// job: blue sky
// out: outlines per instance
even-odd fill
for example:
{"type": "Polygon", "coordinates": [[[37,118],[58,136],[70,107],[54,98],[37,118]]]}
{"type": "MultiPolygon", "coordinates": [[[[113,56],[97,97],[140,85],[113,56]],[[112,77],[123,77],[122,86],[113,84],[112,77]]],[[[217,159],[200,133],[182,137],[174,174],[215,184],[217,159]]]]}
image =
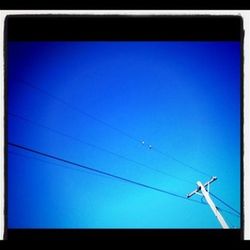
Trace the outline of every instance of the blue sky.
{"type": "MultiPolygon", "coordinates": [[[[91,167],[159,188],[184,196],[195,189],[197,180],[205,182],[212,176],[217,176],[218,180],[211,185],[211,191],[239,211],[240,207],[240,42],[9,42],[8,50],[8,140],[12,142],[91,167]],[[167,156],[167,155],[208,174],[208,177],[167,156]]],[[[219,223],[208,206],[160,193],[69,165],[9,146],[8,165],[8,227],[13,228],[220,228],[219,223]]],[[[240,219],[227,213],[222,213],[226,221],[235,227],[240,227],[240,219]]],[[[215,199],[216,205],[229,210],[215,199]]],[[[201,197],[197,196],[192,198],[200,202],[201,197]]]]}

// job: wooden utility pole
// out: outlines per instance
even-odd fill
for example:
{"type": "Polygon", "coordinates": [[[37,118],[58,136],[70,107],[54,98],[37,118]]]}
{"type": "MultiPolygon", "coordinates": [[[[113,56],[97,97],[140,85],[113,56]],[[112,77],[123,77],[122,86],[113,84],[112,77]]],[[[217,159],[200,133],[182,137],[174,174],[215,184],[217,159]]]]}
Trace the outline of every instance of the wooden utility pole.
{"type": "Polygon", "coordinates": [[[218,210],[211,198],[209,194],[209,188],[210,184],[216,180],[217,180],[217,177],[212,177],[210,181],[206,182],[204,185],[199,181],[197,181],[197,189],[192,192],[186,196],[189,198],[194,195],[197,194],[203,196],[206,200],[211,209],[218,220],[222,227],[222,228],[227,229],[229,228],[228,224],[225,221],[223,217],[218,210]]]}

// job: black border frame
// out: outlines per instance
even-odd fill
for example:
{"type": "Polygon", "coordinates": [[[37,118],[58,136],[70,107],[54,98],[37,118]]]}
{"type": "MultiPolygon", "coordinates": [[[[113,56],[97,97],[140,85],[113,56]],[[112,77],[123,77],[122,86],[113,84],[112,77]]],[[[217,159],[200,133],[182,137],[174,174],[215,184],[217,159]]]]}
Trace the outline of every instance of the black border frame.
{"type": "Polygon", "coordinates": [[[4,206],[5,214],[5,220],[4,239],[85,239],[110,239],[114,237],[117,239],[135,238],[143,240],[150,238],[164,240],[177,240],[181,237],[186,240],[199,237],[200,239],[211,240],[209,239],[235,241],[242,240],[244,235],[244,210],[243,206],[244,194],[244,186],[243,178],[244,174],[243,163],[243,115],[244,107],[243,99],[244,95],[243,90],[243,64],[244,60],[243,41],[244,36],[243,23],[243,19],[239,16],[179,15],[181,16],[170,16],[162,15],[158,16],[146,15],[142,16],[128,15],[109,15],[105,16],[87,15],[10,15],[5,18],[4,41],[4,88],[4,147],[5,169],[4,175],[5,181],[5,202],[4,206]],[[241,45],[241,107],[240,116],[241,122],[240,134],[241,140],[240,144],[241,186],[241,228],[225,230],[219,229],[8,229],[8,187],[7,183],[8,177],[8,158],[7,156],[8,120],[6,115],[8,110],[8,84],[7,68],[8,62],[7,58],[8,44],[8,40],[17,41],[39,41],[48,40],[53,41],[57,40],[72,41],[91,40],[120,41],[124,40],[143,41],[174,41],[178,40],[193,41],[240,41],[241,45]],[[132,19],[134,24],[136,20],[144,20],[151,28],[150,30],[148,26],[138,30],[141,25],[128,26],[133,29],[126,29],[132,19]],[[93,21],[87,29],[87,36],[78,32],[81,25],[89,20],[93,21]],[[65,32],[64,25],[70,23],[74,28],[69,33],[65,32]],[[163,33],[160,28],[165,28],[165,22],[172,24],[168,28],[168,33],[163,33]],[[118,25],[124,29],[115,33],[114,30],[118,25]],[[160,26],[156,30],[152,29],[156,23],[160,26]],[[100,24],[100,20],[105,20],[108,22],[100,24]],[[116,21],[116,26],[111,26],[114,20],[116,21]],[[198,23],[197,20],[204,21],[198,23]],[[231,26],[227,24],[231,22],[231,26]]]}
{"type": "Polygon", "coordinates": [[[194,15],[123,15],[119,14],[111,15],[94,15],[90,14],[80,15],[66,15],[62,14],[52,15],[44,15],[11,15],[7,16],[5,21],[6,31],[5,36],[7,40],[18,41],[56,41],[60,40],[67,41],[95,41],[99,40],[104,41],[176,41],[180,40],[187,41],[239,41],[242,34],[237,29],[242,26],[243,21],[240,16],[232,16],[194,15]],[[71,29],[67,32],[68,25],[71,29]]]}

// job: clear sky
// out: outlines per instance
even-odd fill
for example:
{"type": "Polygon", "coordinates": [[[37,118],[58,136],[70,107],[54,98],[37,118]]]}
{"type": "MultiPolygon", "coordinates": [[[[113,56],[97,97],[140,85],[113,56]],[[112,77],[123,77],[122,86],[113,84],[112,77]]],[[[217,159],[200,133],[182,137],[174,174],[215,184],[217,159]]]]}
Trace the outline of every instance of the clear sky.
{"type": "MultiPolygon", "coordinates": [[[[8,50],[8,141],[125,178],[184,196],[195,189],[197,181],[206,182],[214,175],[219,179],[211,185],[210,190],[240,212],[240,42],[9,42],[8,50]]],[[[8,151],[8,228],[221,228],[209,206],[193,202],[96,173],[9,146],[8,151]]],[[[240,218],[225,212],[221,213],[230,226],[240,227],[240,218]]],[[[229,211],[222,203],[214,199],[216,205],[229,211]]],[[[201,197],[197,195],[191,198],[201,202],[201,197]]]]}

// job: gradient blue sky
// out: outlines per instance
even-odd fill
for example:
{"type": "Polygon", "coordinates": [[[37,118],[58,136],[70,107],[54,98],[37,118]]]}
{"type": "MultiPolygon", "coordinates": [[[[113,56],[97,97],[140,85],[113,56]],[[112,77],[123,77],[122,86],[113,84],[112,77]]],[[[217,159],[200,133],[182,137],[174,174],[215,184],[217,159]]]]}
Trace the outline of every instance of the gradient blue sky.
{"type": "MultiPolygon", "coordinates": [[[[206,182],[209,178],[179,163],[156,152],[155,148],[219,179],[210,187],[212,191],[239,211],[240,207],[240,42],[9,42],[8,47],[8,112],[15,114],[84,141],[85,144],[60,135],[12,115],[8,115],[8,141],[26,146],[79,163],[118,175],[184,196],[196,188],[196,181],[206,182]],[[85,115],[59,102],[25,83],[29,83],[102,120],[140,140],[152,145],[152,149],[85,115]],[[185,182],[143,167],[89,145],[85,143],[90,143],[188,181],[185,182]]],[[[9,146],[8,165],[8,228],[221,228],[209,207],[130,184],[58,162],[9,146]]],[[[227,213],[222,213],[227,222],[236,227],[240,227],[240,219],[227,213]]],[[[224,208],[222,204],[215,200],[216,205],[224,208]]],[[[200,202],[201,197],[192,197],[200,202]]]]}

